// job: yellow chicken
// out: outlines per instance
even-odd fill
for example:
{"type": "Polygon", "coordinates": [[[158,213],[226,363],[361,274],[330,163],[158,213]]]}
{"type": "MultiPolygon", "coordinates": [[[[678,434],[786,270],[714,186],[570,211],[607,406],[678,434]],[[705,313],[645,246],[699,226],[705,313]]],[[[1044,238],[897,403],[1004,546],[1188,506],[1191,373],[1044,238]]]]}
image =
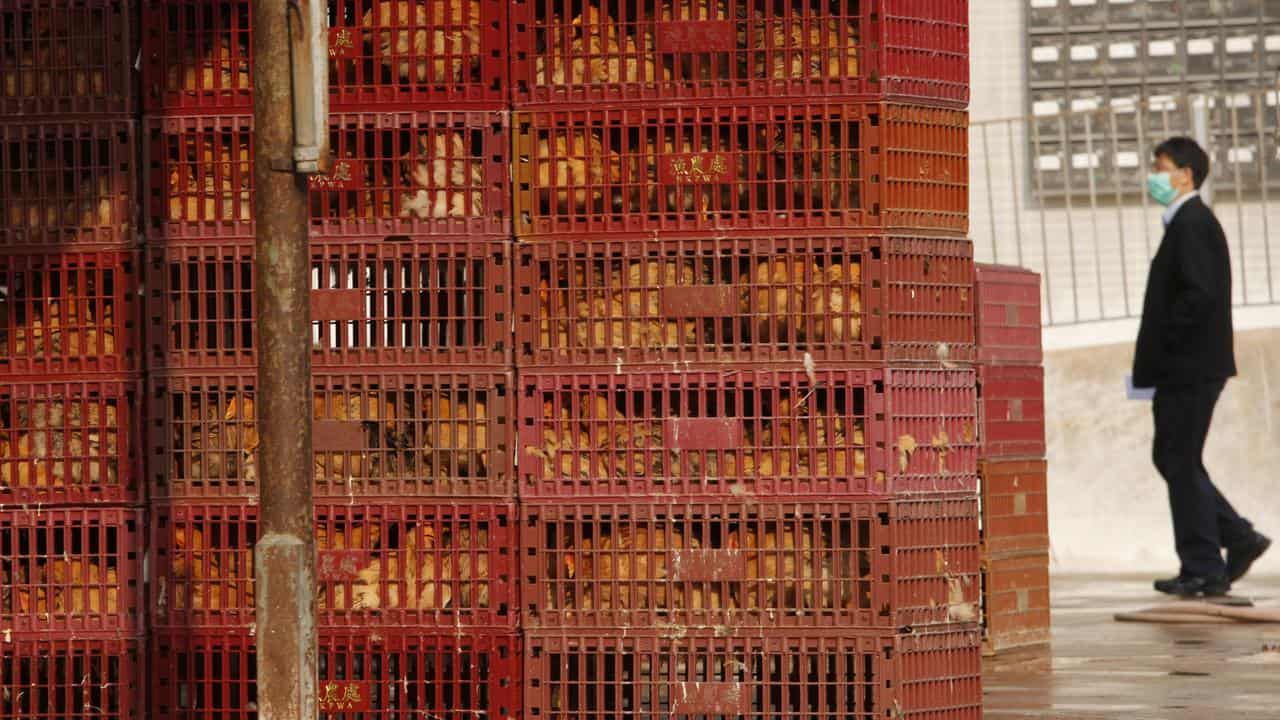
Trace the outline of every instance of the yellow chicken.
{"type": "Polygon", "coordinates": [[[216,400],[211,397],[208,404],[195,402],[188,406],[188,411],[197,415],[186,428],[184,423],[174,423],[175,447],[187,449],[187,457],[182,462],[186,477],[192,480],[239,480],[249,483],[256,482],[256,461],[259,438],[256,426],[254,398],[237,393],[230,396],[224,408],[219,408],[216,400]]]}
{"type": "Polygon", "coordinates": [[[546,195],[543,202],[545,211],[563,215],[569,212],[608,212],[621,210],[622,204],[621,184],[625,181],[621,156],[612,149],[606,151],[599,131],[557,129],[546,130],[537,140],[535,166],[538,186],[546,195]]]}
{"type": "Polygon", "coordinates": [[[91,561],[61,557],[36,565],[30,573],[20,572],[14,584],[17,588],[10,598],[13,606],[5,609],[12,613],[41,615],[60,614],[79,615],[87,613],[120,613],[118,575],[115,567],[103,567],[91,561]]]}
{"type": "Polygon", "coordinates": [[[815,268],[816,283],[810,293],[808,313],[815,319],[815,341],[837,343],[861,340],[860,264],[852,263],[847,266],[840,264],[833,264],[824,269],[815,268]]]}
{"type": "Polygon", "coordinates": [[[14,333],[15,355],[41,357],[65,356],[78,357],[88,355],[110,355],[115,353],[113,311],[113,303],[109,301],[101,303],[69,293],[60,300],[49,300],[38,312],[27,327],[18,327],[14,333]],[[95,321],[93,309],[95,305],[101,307],[101,321],[95,321]]]}
{"type": "Polygon", "coordinates": [[[668,556],[671,552],[686,549],[697,550],[703,546],[696,538],[688,541],[675,528],[623,525],[593,542],[585,539],[575,551],[565,557],[566,575],[575,580],[574,587],[579,591],[573,599],[575,609],[581,610],[720,609],[725,606],[717,584],[694,581],[672,582],[669,578],[668,556]]]}
{"type": "Polygon", "coordinates": [[[471,153],[465,132],[459,131],[436,131],[419,135],[416,150],[405,157],[402,163],[403,172],[410,190],[402,197],[400,217],[415,217],[423,220],[445,218],[478,217],[484,214],[483,192],[484,180],[482,160],[471,153]]]}
{"type": "Polygon", "coordinates": [[[799,16],[787,19],[779,18],[767,19],[758,11],[755,16],[754,49],[759,57],[770,55],[770,62],[759,62],[759,74],[774,79],[829,79],[857,77],[859,69],[857,40],[853,24],[843,23],[845,32],[841,32],[841,21],[837,18],[817,16],[799,16]]]}
{"type": "Polygon", "coordinates": [[[751,275],[741,277],[739,281],[741,287],[740,306],[744,316],[757,318],[754,329],[754,339],[758,342],[788,343],[803,342],[806,330],[806,299],[805,283],[811,280],[811,264],[804,260],[777,256],[758,263],[751,275]]]}
{"type": "Polygon", "coordinates": [[[18,48],[16,58],[6,58],[0,71],[0,85],[6,97],[28,99],[36,98],[101,96],[105,95],[105,76],[102,67],[105,52],[104,27],[105,19],[100,12],[80,9],[75,12],[65,12],[42,9],[25,11],[32,21],[30,32],[24,32],[20,22],[7,29],[14,32],[12,38],[6,34],[6,47],[18,48]]]}
{"type": "MultiPolygon", "coordinates": [[[[780,523],[753,523],[742,532],[742,543],[746,559],[746,580],[744,584],[742,607],[753,609],[780,609],[829,610],[848,606],[849,598],[843,596],[837,600],[837,581],[834,570],[835,553],[830,549],[830,538],[820,537],[815,540],[815,528],[808,523],[788,521],[780,523]]],[[[853,577],[846,569],[842,577],[853,577]]]]}
{"type": "MultiPolygon", "coordinates": [[[[252,549],[248,547],[219,547],[209,543],[203,532],[195,527],[179,525],[174,528],[172,540],[173,548],[167,553],[170,560],[167,576],[162,573],[160,583],[162,602],[175,610],[245,610],[253,607],[253,594],[251,582],[253,577],[252,549]]],[[[242,538],[242,542],[251,542],[251,538],[242,538]]]]}
{"type": "Polygon", "coordinates": [[[174,91],[244,91],[251,87],[248,46],[243,39],[233,37],[232,32],[223,30],[208,39],[178,48],[182,57],[167,67],[167,89],[174,91]]]}
{"type": "Polygon", "coordinates": [[[376,60],[384,67],[392,69],[400,81],[422,83],[469,82],[481,56],[480,37],[481,20],[479,0],[379,0],[361,18],[367,41],[373,46],[376,60]]]}
{"type": "Polygon", "coordinates": [[[168,177],[169,191],[169,221],[247,221],[251,219],[252,207],[251,191],[253,171],[248,140],[242,139],[228,143],[206,140],[201,142],[195,158],[171,158],[168,177]]]}
{"type": "Polygon", "coordinates": [[[314,456],[315,479],[318,483],[344,486],[351,480],[395,475],[401,470],[397,452],[408,448],[408,440],[400,435],[395,405],[376,392],[346,394],[336,393],[316,393],[313,404],[313,418],[318,421],[333,421],[359,424],[364,452],[325,452],[317,449],[314,456]]]}
{"type": "Polygon", "coordinates": [[[576,311],[575,338],[579,348],[667,348],[696,343],[698,339],[698,325],[696,320],[668,320],[661,313],[661,292],[663,287],[692,286],[696,280],[694,265],[688,262],[645,260],[627,264],[625,282],[619,265],[610,270],[609,290],[598,283],[578,283],[578,287],[593,288],[576,293],[576,311]]]}
{"type": "Polygon", "coordinates": [[[0,441],[0,484],[9,487],[25,488],[62,487],[68,484],[113,484],[117,482],[118,427],[117,408],[113,401],[102,403],[92,400],[67,399],[37,402],[18,406],[16,426],[20,432],[15,443],[7,438],[0,441]]]}
{"type": "Polygon", "coordinates": [[[423,447],[427,473],[445,481],[455,478],[481,479],[487,477],[489,466],[489,421],[486,401],[482,394],[463,391],[455,395],[448,392],[429,392],[423,396],[422,417],[429,419],[423,447]]]}
{"type": "Polygon", "coordinates": [[[644,48],[611,16],[588,4],[583,8],[583,12],[572,19],[567,29],[569,44],[565,44],[566,31],[559,16],[552,17],[545,50],[535,58],[535,77],[538,85],[555,85],[612,84],[663,81],[670,80],[670,73],[657,65],[651,36],[646,35],[647,40],[644,48]]]}

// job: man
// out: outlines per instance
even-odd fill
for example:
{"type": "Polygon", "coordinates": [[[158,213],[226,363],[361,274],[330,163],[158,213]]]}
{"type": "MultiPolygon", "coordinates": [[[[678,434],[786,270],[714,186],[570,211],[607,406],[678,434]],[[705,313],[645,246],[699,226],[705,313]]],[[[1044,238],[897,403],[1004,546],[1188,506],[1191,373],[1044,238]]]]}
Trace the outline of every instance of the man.
{"type": "Polygon", "coordinates": [[[1209,157],[1194,140],[1177,136],[1156,147],[1154,169],[1147,181],[1152,198],[1166,207],[1162,216],[1166,232],[1150,267],[1133,368],[1134,387],[1155,388],[1153,407],[1155,431],[1152,459],[1168,486],[1175,541],[1182,569],[1176,577],[1154,582],[1157,591],[1182,597],[1224,596],[1270,546],[1270,539],[1255,531],[1250,522],[1240,516],[1216,488],[1201,461],[1215,404],[1228,378],[1237,375],[1233,347],[1230,259],[1225,234],[1210,208],[1200,199],[1198,191],[1209,174],[1209,157]]]}

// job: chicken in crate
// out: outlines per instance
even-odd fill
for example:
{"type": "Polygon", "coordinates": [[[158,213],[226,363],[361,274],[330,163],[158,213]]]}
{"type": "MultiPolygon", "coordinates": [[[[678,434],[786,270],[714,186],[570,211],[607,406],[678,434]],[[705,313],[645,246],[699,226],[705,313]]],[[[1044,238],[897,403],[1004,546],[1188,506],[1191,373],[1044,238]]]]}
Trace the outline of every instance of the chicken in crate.
{"type": "MultiPolygon", "coordinates": [[[[499,108],[505,104],[508,71],[506,59],[507,9],[503,0],[328,0],[330,105],[337,110],[448,108],[462,106],[499,108]]],[[[143,5],[142,85],[147,108],[153,112],[207,113],[252,107],[252,32],[249,0],[154,0],[143,5]]]]}
{"type": "Polygon", "coordinates": [[[526,502],[523,508],[525,628],[580,627],[826,627],[893,628],[976,622],[979,602],[977,500],[971,496],[955,495],[901,499],[751,501],[747,502],[689,500],[664,504],[526,502]]]}
{"type": "Polygon", "coordinates": [[[743,371],[734,371],[524,375],[520,400],[522,493],[529,497],[620,494],[730,492],[764,495],[802,487],[815,494],[845,493],[868,487],[868,442],[865,429],[872,401],[861,370],[848,375],[823,370],[810,379],[804,371],[743,371]]]}
{"type": "Polygon", "coordinates": [[[516,232],[521,239],[600,232],[787,230],[829,228],[897,227],[963,232],[967,226],[967,115],[963,112],[882,104],[729,102],[713,104],[518,111],[513,119],[516,232]]]}
{"type": "MultiPolygon", "coordinates": [[[[318,497],[351,499],[356,496],[442,495],[468,497],[510,497],[513,493],[508,445],[508,424],[513,412],[509,373],[454,373],[318,374],[313,377],[314,491],[318,497]]],[[[256,422],[256,395],[253,375],[174,375],[151,378],[149,441],[156,459],[151,466],[152,496],[176,498],[205,497],[253,497],[258,489],[257,465],[259,438],[256,422]]]]}
{"type": "MultiPolygon", "coordinates": [[[[311,215],[316,231],[348,235],[375,232],[382,235],[433,232],[445,235],[501,236],[506,233],[508,189],[505,140],[505,120],[501,113],[479,111],[370,114],[333,114],[330,121],[333,166],[328,174],[310,177],[311,215]]],[[[248,116],[208,116],[152,119],[147,124],[150,183],[147,214],[151,225],[168,238],[225,237],[228,228],[247,234],[243,224],[252,220],[252,118],[248,116]]]]}
{"type": "Polygon", "coordinates": [[[136,351],[140,334],[136,316],[140,283],[138,257],[131,251],[71,251],[67,252],[16,253],[0,255],[0,374],[17,375],[123,373],[140,369],[136,351]]]}
{"type": "Polygon", "coordinates": [[[0,549],[4,558],[0,565],[0,620],[9,631],[54,633],[107,632],[129,635],[141,628],[142,550],[141,511],[112,508],[79,509],[0,510],[0,549]]]}
{"type": "Polygon", "coordinates": [[[973,360],[973,268],[971,244],[961,239],[901,235],[736,233],[734,238],[670,238],[595,236],[524,243],[516,248],[516,348],[525,366],[648,364],[691,362],[803,362],[806,356],[816,362],[973,360]]]}
{"type": "Polygon", "coordinates": [[[554,0],[547,2],[518,1],[512,4],[514,89],[517,106],[564,102],[699,99],[772,95],[848,95],[867,91],[861,60],[863,15],[856,0],[759,3],[742,0],[680,0],[673,2],[646,0],[634,3],[554,0]]]}
{"type": "MultiPolygon", "coordinates": [[[[316,510],[317,581],[316,606],[320,624],[330,627],[380,624],[506,627],[514,624],[515,517],[510,505],[480,503],[468,506],[403,501],[396,504],[318,504],[316,510]]],[[[245,626],[254,620],[253,550],[259,528],[257,509],[243,504],[179,503],[158,506],[153,531],[154,577],[150,618],[154,627],[245,626]]]]}
{"type": "Polygon", "coordinates": [[[976,401],[971,370],[835,370],[812,367],[792,370],[731,369],[698,371],[626,370],[568,374],[549,372],[526,373],[521,377],[519,478],[523,497],[714,495],[749,497],[972,491],[976,486],[976,401]]]}
{"type": "Polygon", "coordinates": [[[23,0],[7,0],[0,5],[0,72],[0,106],[6,115],[126,115],[133,111],[131,68],[136,51],[130,42],[134,3],[127,0],[76,0],[72,2],[42,3],[23,0]]]}
{"type": "Polygon", "coordinates": [[[141,496],[140,457],[135,440],[138,436],[139,387],[135,380],[94,379],[77,381],[31,381],[9,380],[0,393],[0,504],[30,506],[62,504],[136,503],[141,496]]]}
{"type": "Polygon", "coordinates": [[[104,120],[92,122],[59,121],[18,123],[11,118],[0,124],[0,246],[27,246],[46,253],[52,246],[75,244],[79,246],[120,246],[132,243],[135,149],[135,124],[126,120],[104,120]]]}

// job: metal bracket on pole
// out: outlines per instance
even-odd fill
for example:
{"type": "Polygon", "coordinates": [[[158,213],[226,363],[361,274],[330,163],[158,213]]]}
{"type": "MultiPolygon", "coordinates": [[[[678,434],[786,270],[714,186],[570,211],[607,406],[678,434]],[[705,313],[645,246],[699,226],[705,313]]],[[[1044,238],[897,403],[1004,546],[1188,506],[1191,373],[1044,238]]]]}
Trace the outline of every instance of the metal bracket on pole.
{"type": "Polygon", "coordinates": [[[323,0],[287,0],[290,4],[289,34],[293,95],[294,146],[292,156],[295,172],[306,175],[327,173],[331,165],[328,122],[329,108],[327,2],[323,0]]]}

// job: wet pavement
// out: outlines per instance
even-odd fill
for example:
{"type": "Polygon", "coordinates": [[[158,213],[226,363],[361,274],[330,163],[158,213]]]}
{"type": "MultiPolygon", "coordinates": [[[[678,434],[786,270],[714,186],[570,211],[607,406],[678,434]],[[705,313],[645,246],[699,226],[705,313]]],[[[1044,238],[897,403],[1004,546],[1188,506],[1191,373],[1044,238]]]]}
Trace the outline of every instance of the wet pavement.
{"type": "MultiPolygon", "coordinates": [[[[1135,610],[1165,601],[1150,589],[1150,577],[1067,578],[1053,577],[1053,624],[1051,649],[1013,651],[986,660],[984,667],[985,719],[990,720],[1040,719],[1047,720],[1280,720],[1280,625],[1166,625],[1115,622],[1112,617],[1117,612],[1135,610]]],[[[1240,582],[1235,593],[1252,597],[1258,606],[1280,607],[1280,577],[1240,582]]]]}

